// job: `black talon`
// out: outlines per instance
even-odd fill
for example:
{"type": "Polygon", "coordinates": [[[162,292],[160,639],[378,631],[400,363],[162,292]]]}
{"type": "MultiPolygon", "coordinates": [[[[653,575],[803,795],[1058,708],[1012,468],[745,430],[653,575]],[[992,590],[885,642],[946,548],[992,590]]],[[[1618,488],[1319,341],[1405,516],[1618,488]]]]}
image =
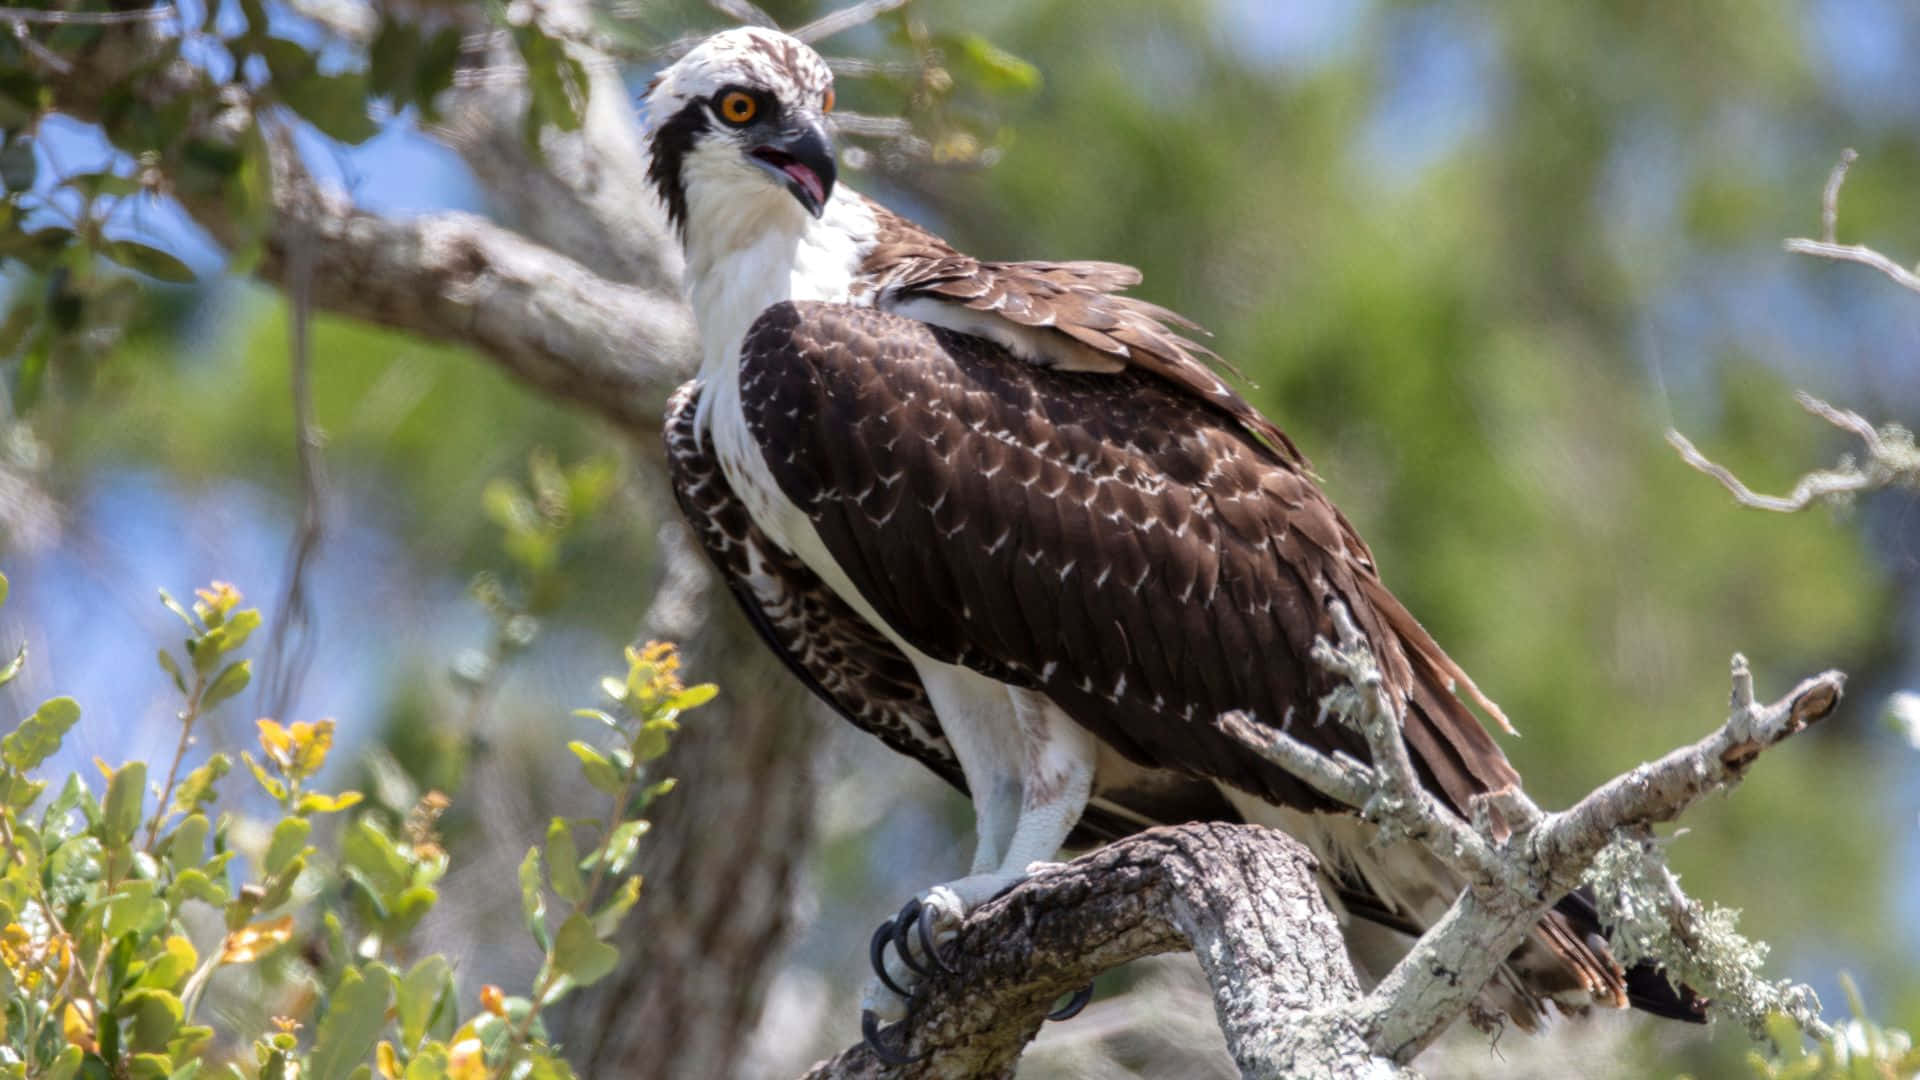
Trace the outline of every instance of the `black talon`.
{"type": "Polygon", "coordinates": [[[877,927],[870,941],[870,965],[882,984],[904,999],[910,996],[908,992],[899,986],[890,976],[885,961],[885,949],[888,942],[892,939],[894,930],[894,920],[889,919],[877,927]]]}
{"type": "Polygon", "coordinates": [[[1091,1000],[1094,992],[1094,985],[1090,983],[1075,992],[1071,999],[1062,1007],[1048,1014],[1047,1019],[1055,1022],[1068,1020],[1078,1015],[1091,1000]]]}
{"type": "Polygon", "coordinates": [[[907,903],[891,922],[893,929],[892,941],[906,967],[917,975],[928,976],[932,971],[915,957],[910,946],[909,936],[924,907],[916,897],[907,903]]]}
{"type": "Polygon", "coordinates": [[[862,1009],[861,1026],[864,1044],[885,1064],[895,1067],[902,1067],[920,1062],[930,1056],[931,1050],[915,1056],[905,1054],[903,1034],[903,1047],[897,1051],[884,1043],[877,1015],[872,1009],[862,1009]]]}
{"type": "Polygon", "coordinates": [[[917,924],[917,931],[922,948],[935,966],[945,973],[952,974],[955,970],[935,943],[933,932],[933,907],[928,904],[921,904],[917,924]]]}

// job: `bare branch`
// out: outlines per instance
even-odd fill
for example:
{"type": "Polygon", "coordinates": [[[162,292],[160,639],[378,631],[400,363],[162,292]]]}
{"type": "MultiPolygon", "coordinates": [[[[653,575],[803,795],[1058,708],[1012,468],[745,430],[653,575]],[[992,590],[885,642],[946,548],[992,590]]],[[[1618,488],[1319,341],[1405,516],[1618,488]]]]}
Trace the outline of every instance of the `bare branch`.
{"type": "Polygon", "coordinates": [[[1718,480],[1742,506],[1780,513],[1800,512],[1819,500],[1841,505],[1856,494],[1893,486],[1920,487],[1920,450],[1911,431],[1894,424],[1877,429],[1856,413],[1835,407],[1804,392],[1796,392],[1796,400],[1811,413],[1862,440],[1866,453],[1865,461],[1855,462],[1849,455],[1836,468],[1806,473],[1787,496],[1766,496],[1753,491],[1726,468],[1710,460],[1677,430],[1668,430],[1667,440],[1690,466],[1718,480]]]}
{"type": "Polygon", "coordinates": [[[19,24],[106,26],[156,22],[178,19],[178,13],[172,2],[147,8],[121,11],[71,11],[9,7],[0,7],[0,22],[19,24]]]}
{"type": "MultiPolygon", "coordinates": [[[[1773,705],[1756,706],[1746,660],[1735,657],[1733,707],[1727,720],[1709,737],[1608,782],[1564,813],[1545,814],[1517,789],[1478,799],[1468,822],[1420,785],[1401,737],[1399,710],[1386,692],[1371,652],[1342,606],[1334,608],[1340,643],[1316,642],[1314,657],[1349,684],[1327,697],[1324,708],[1365,735],[1373,765],[1324,756],[1282,732],[1261,729],[1237,714],[1221,718],[1220,728],[1333,798],[1354,806],[1388,838],[1398,834],[1419,842],[1470,883],[1449,910],[1370,994],[1342,1009],[1363,1030],[1376,1053],[1407,1062],[1465,1010],[1538,920],[1597,866],[1614,857],[1599,893],[1604,912],[1623,910],[1607,895],[1633,886],[1621,880],[1623,838],[1645,836],[1649,825],[1673,820],[1706,794],[1733,786],[1761,752],[1828,715],[1839,701],[1844,678],[1838,671],[1816,676],[1773,705]]],[[[1691,902],[1672,884],[1655,852],[1637,849],[1636,874],[1661,882],[1661,890],[1634,889],[1635,912],[1654,911],[1658,917],[1637,920],[1626,961],[1648,956],[1715,997],[1717,1005],[1749,1021],[1786,1007],[1811,1031],[1825,1030],[1805,988],[1763,983],[1754,973],[1759,952],[1734,934],[1726,919],[1691,902]]]]}
{"type": "Polygon", "coordinates": [[[1837,242],[1836,234],[1839,196],[1849,168],[1859,156],[1850,148],[1843,151],[1839,161],[1831,172],[1822,193],[1822,239],[1790,238],[1783,243],[1785,251],[1836,261],[1851,262],[1870,267],[1884,274],[1902,287],[1920,293],[1920,273],[1907,269],[1891,258],[1865,245],[1844,245],[1837,242]]]}
{"type": "Polygon", "coordinates": [[[1255,826],[1206,824],[1155,829],[1102,848],[1070,863],[1040,872],[970,915],[952,949],[957,970],[930,976],[910,1023],[908,1050],[928,1057],[903,1069],[884,1066],[863,1044],[815,1066],[809,1078],[943,1078],[1011,1076],[1014,1062],[1059,996],[1132,959],[1182,949],[1195,951],[1213,993],[1216,1015],[1245,1078],[1401,1076],[1401,1069],[1368,1049],[1360,1031],[1336,1006],[1356,1000],[1359,990],[1337,923],[1321,897],[1311,854],[1289,836],[1255,826]]]}
{"type": "Polygon", "coordinates": [[[778,30],[778,22],[770,15],[749,0],[708,0],[708,7],[742,24],[778,30]]]}
{"type": "Polygon", "coordinates": [[[844,32],[871,21],[881,15],[905,6],[911,0],[864,0],[830,13],[791,31],[791,36],[810,44],[844,32]]]}

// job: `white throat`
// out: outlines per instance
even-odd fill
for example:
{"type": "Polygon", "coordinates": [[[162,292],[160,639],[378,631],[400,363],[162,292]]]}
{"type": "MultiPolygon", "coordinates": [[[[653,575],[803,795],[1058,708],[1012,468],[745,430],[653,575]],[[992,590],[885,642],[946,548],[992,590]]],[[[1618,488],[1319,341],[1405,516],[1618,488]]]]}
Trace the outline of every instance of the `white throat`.
{"type": "Polygon", "coordinates": [[[700,378],[710,380],[737,357],[737,347],[754,320],[770,306],[785,300],[844,301],[875,231],[874,218],[861,199],[841,187],[836,190],[820,219],[813,219],[785,192],[749,199],[716,197],[696,183],[688,184],[687,275],[689,301],[695,312],[704,352],[700,378]]]}

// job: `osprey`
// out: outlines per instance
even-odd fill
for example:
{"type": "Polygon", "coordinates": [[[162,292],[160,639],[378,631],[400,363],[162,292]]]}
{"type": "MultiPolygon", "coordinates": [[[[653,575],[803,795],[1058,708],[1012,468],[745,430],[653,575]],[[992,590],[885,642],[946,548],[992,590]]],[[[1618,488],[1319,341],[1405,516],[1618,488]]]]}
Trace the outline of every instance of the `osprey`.
{"type": "MultiPolygon", "coordinates": [[[[1455,688],[1505,724],[1498,711],[1383,584],[1368,546],[1324,495],[1292,442],[1215,374],[1187,319],[1121,292],[1141,280],[1134,268],[1105,262],[990,262],[963,255],[936,236],[839,184],[828,129],[833,77],[808,46],[775,31],[742,27],[712,36],[660,74],[648,90],[652,183],[681,239],[703,353],[699,375],[674,394],[664,428],[677,499],[692,527],[758,633],[805,685],[845,717],[971,795],[979,833],[969,874],[921,893],[875,935],[872,1005],[897,1016],[906,982],[965,914],[1055,855],[1071,833],[1112,838],[1162,823],[1225,819],[1281,826],[1315,850],[1361,967],[1382,970],[1405,940],[1434,922],[1460,892],[1460,878],[1412,841],[1380,847],[1359,817],[1216,729],[1215,717],[1237,709],[1332,753],[1368,757],[1363,738],[1340,725],[1311,722],[1336,679],[1308,658],[1315,636],[1334,636],[1330,604],[1345,604],[1404,704],[1404,738],[1425,784],[1463,816],[1473,796],[1518,784],[1517,774],[1455,688]]],[[[1489,988],[1487,1002],[1531,1027],[1545,1003],[1636,1005],[1665,1015],[1698,1018],[1702,1003],[1646,967],[1625,973],[1609,954],[1590,902],[1576,894],[1547,915],[1489,988]]]]}

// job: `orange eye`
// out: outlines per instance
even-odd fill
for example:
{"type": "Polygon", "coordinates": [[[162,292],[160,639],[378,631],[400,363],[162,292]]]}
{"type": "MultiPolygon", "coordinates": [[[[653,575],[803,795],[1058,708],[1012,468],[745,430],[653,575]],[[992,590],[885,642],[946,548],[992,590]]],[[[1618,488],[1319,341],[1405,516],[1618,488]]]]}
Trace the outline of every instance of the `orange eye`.
{"type": "Polygon", "coordinates": [[[743,125],[752,120],[758,111],[758,104],[750,94],[737,90],[726,93],[719,102],[719,110],[723,119],[731,125],[743,125]]]}
{"type": "Polygon", "coordinates": [[[833,110],[835,102],[835,95],[833,89],[828,88],[825,92],[822,102],[821,109],[823,113],[829,113],[833,110]]]}

